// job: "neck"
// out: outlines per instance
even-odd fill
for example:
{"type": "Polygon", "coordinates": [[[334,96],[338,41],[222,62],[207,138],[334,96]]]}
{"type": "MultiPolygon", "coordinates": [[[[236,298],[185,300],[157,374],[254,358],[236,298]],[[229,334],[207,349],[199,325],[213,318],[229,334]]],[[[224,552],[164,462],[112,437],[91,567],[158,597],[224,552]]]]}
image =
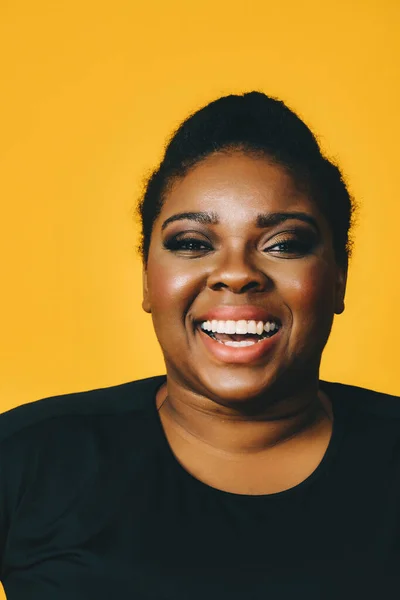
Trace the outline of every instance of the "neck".
{"type": "Polygon", "coordinates": [[[169,380],[157,393],[157,407],[162,421],[165,427],[170,427],[183,438],[204,447],[207,451],[223,455],[255,455],[290,441],[303,439],[332,428],[332,410],[330,402],[326,395],[315,386],[311,386],[295,396],[286,397],[272,406],[267,401],[260,403],[260,407],[256,414],[245,414],[236,407],[222,406],[216,402],[182,388],[169,380]]]}

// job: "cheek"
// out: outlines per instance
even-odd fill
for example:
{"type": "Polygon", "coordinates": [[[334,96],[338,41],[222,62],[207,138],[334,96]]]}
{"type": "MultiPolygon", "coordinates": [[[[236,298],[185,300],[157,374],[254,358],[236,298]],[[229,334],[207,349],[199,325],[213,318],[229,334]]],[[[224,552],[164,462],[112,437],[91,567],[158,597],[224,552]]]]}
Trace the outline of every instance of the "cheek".
{"type": "Polygon", "coordinates": [[[172,265],[168,265],[156,260],[149,264],[148,273],[148,287],[153,317],[153,321],[158,322],[158,317],[162,317],[163,325],[167,321],[164,317],[168,315],[175,319],[184,317],[184,311],[198,292],[198,283],[199,278],[193,273],[181,270],[177,264],[172,265]]]}
{"type": "Polygon", "coordinates": [[[282,282],[281,295],[290,313],[292,321],[291,328],[291,342],[306,347],[311,341],[314,345],[324,347],[332,325],[334,310],[334,285],[333,273],[327,264],[310,264],[300,273],[282,282]]]}
{"type": "Polygon", "coordinates": [[[290,298],[293,310],[297,309],[305,314],[311,313],[316,315],[320,313],[328,313],[333,311],[334,290],[333,275],[328,267],[321,268],[320,264],[312,264],[306,268],[297,276],[286,282],[285,288],[287,297],[290,298]]]}

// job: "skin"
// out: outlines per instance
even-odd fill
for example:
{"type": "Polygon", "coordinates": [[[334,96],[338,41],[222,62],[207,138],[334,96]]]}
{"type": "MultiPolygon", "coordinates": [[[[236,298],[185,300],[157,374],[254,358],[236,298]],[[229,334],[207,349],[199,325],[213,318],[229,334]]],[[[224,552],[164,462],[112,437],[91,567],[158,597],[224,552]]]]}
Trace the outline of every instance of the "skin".
{"type": "Polygon", "coordinates": [[[194,476],[213,487],[238,494],[262,494],[279,492],[298,484],[314,471],[326,451],[332,432],[333,417],[330,400],[318,388],[321,354],[329,335],[334,316],[344,310],[346,268],[338,265],[335,258],[329,224],[314,201],[298,188],[287,170],[264,157],[256,157],[241,152],[221,153],[209,156],[170,186],[160,214],[154,224],[147,263],[143,269],[143,309],[152,315],[154,327],[166,364],[167,384],[159,390],[156,401],[164,431],[176,458],[194,476]],[[248,364],[222,362],[208,354],[200,338],[197,319],[207,311],[222,304],[237,305],[248,304],[266,307],[283,321],[279,339],[272,352],[248,364]],[[317,228],[296,218],[260,230],[256,225],[256,215],[276,212],[301,212],[313,218],[317,228]],[[164,221],[179,212],[216,212],[219,224],[204,224],[186,219],[169,223],[162,231],[164,221]],[[165,247],[178,237],[201,241],[206,247],[171,250],[165,247]],[[304,241],[295,252],[279,243],[304,241]]]}

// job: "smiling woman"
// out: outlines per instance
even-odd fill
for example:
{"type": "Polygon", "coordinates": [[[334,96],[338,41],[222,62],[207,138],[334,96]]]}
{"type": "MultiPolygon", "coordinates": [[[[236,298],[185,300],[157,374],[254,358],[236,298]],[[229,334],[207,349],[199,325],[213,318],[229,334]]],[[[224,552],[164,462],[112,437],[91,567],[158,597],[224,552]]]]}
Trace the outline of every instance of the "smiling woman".
{"type": "MultiPolygon", "coordinates": [[[[286,169],[265,157],[232,150],[213,153],[172,184],[153,228],[144,273],[144,309],[152,313],[154,326],[166,361],[167,371],[170,375],[169,387],[183,384],[182,376],[190,387],[212,401],[209,410],[214,410],[223,398],[230,402],[241,399],[248,408],[255,402],[265,403],[265,390],[269,389],[269,397],[291,394],[288,384],[299,392],[299,376],[307,386],[315,386],[321,353],[329,334],[334,313],[342,312],[346,266],[337,262],[329,223],[318,205],[306,192],[297,189],[296,183],[286,169]],[[199,326],[209,320],[224,319],[231,329],[233,322],[249,321],[266,322],[270,319],[277,324],[273,338],[241,348],[229,346],[221,339],[211,339],[199,326]],[[215,312],[224,309],[224,317],[215,312]]],[[[233,331],[224,335],[247,336],[248,332],[233,331]]]]}
{"type": "Polygon", "coordinates": [[[165,361],[167,374],[98,390],[55,397],[25,405],[1,415],[1,507],[2,581],[10,600],[119,598],[193,600],[200,599],[387,598],[399,587],[400,533],[400,405],[396,397],[319,379],[320,362],[335,316],[343,313],[354,206],[338,168],[323,156],[311,131],[284,103],[258,92],[220,98],[189,117],[172,136],[162,161],[149,180],[138,210],[142,223],[143,309],[150,314],[165,361]]]}

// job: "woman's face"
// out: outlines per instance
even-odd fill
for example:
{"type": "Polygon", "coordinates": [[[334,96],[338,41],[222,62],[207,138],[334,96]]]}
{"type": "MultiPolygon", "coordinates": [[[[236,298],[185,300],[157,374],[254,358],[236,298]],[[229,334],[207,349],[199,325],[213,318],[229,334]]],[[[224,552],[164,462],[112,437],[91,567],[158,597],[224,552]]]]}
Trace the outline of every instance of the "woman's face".
{"type": "Polygon", "coordinates": [[[294,393],[298,387],[316,380],[322,351],[330,332],[334,313],[343,312],[346,272],[336,264],[329,225],[314,202],[303,192],[299,191],[285,169],[263,158],[237,152],[213,154],[197,165],[183,178],[176,180],[168,192],[152,233],[147,266],[143,275],[144,294],[143,307],[146,312],[151,312],[155,331],[164,355],[168,377],[182,387],[223,404],[229,404],[262,397],[267,391],[285,389],[294,393]],[[202,328],[211,329],[213,321],[222,321],[231,333],[213,333],[202,328]],[[240,334],[231,326],[243,321],[254,332],[250,335],[240,334]],[[263,336],[255,332],[250,321],[263,324],[263,336]]]}

